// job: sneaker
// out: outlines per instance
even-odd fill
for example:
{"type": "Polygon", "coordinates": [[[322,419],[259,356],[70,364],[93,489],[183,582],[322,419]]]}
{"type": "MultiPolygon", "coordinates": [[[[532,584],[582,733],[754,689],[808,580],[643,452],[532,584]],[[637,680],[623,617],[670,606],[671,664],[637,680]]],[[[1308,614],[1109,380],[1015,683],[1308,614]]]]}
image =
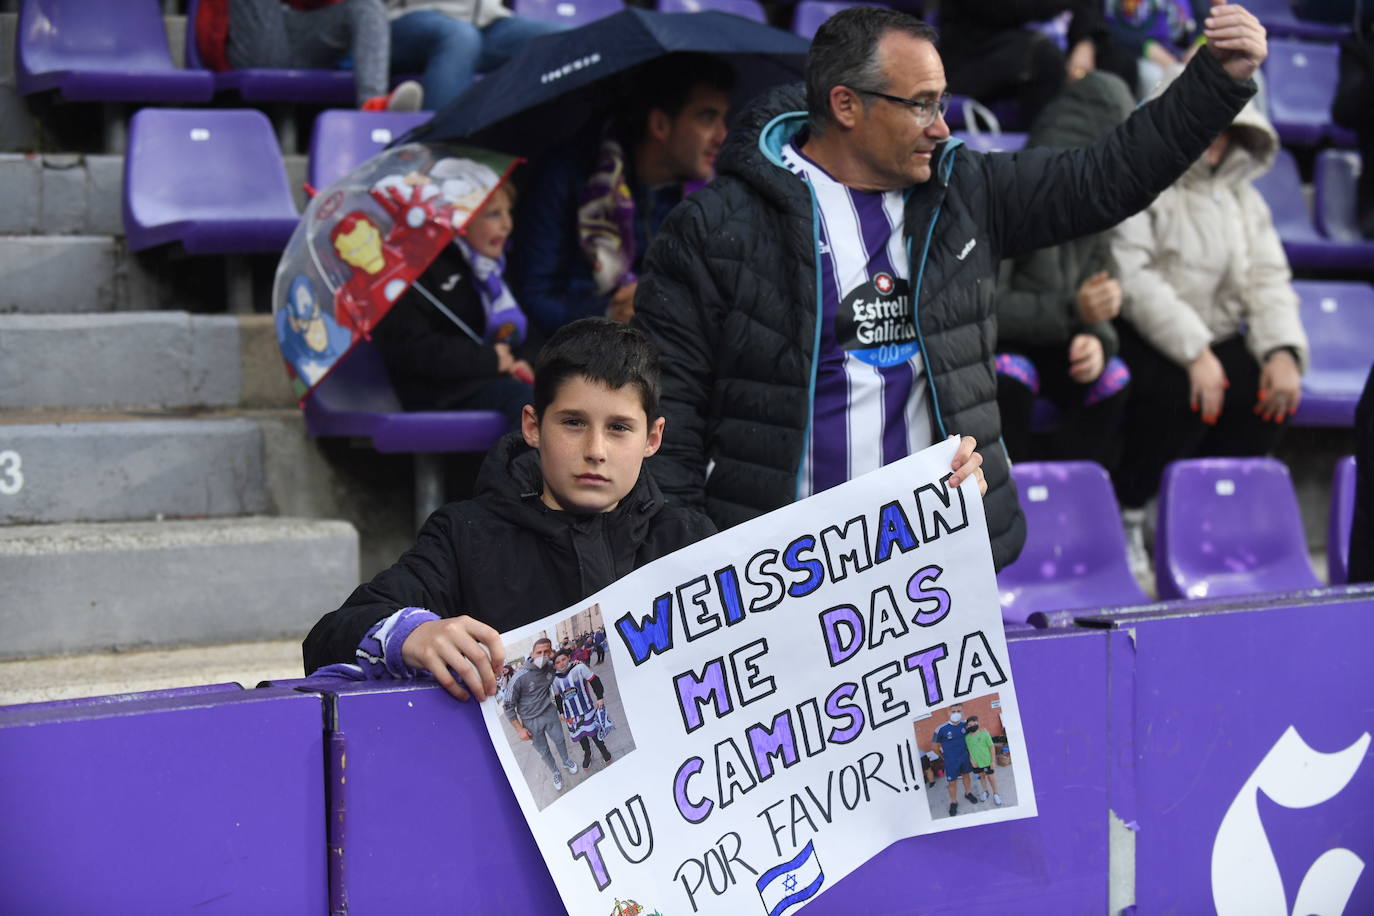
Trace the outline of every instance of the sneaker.
{"type": "Polygon", "coordinates": [[[561,791],[563,787],[563,781],[560,773],[555,771],[552,778],[554,787],[556,790],[561,791]]]}
{"type": "Polygon", "coordinates": [[[956,803],[951,803],[949,806],[949,816],[956,816],[957,814],[958,807],[956,803]]]}
{"type": "Polygon", "coordinates": [[[367,99],[361,106],[362,111],[382,111],[415,112],[422,108],[424,96],[423,89],[417,81],[407,80],[399,84],[390,94],[367,99]]]}
{"type": "Polygon", "coordinates": [[[994,793],[993,798],[996,806],[1003,806],[1003,800],[1000,794],[994,793]]]}
{"type": "Polygon", "coordinates": [[[1155,594],[1154,572],[1145,532],[1145,509],[1122,508],[1121,514],[1125,536],[1128,564],[1130,570],[1140,587],[1148,594],[1155,594]]]}
{"type": "Polygon", "coordinates": [[[972,804],[978,804],[979,799],[970,792],[965,794],[965,798],[972,804]]]}
{"type": "Polygon", "coordinates": [[[571,760],[568,760],[563,763],[570,774],[574,774],[578,772],[579,768],[575,762],[571,760]]]}
{"type": "Polygon", "coordinates": [[[979,802],[986,802],[989,797],[989,792],[985,790],[980,793],[979,798],[979,802]]]}

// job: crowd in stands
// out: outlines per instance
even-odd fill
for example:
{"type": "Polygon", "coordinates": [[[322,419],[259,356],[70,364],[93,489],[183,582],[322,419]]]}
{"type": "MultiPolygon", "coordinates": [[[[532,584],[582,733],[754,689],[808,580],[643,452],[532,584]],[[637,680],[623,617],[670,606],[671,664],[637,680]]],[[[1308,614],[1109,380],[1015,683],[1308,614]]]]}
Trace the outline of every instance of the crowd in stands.
{"type": "MultiPolygon", "coordinates": [[[[1312,360],[1282,242],[1255,181],[1274,163],[1281,143],[1253,83],[1259,61],[1247,18],[1216,24],[1208,0],[966,0],[925,6],[941,33],[902,13],[842,16],[818,32],[804,87],[777,87],[731,118],[730,99],[739,75],[719,57],[669,54],[616,81],[620,109],[540,153],[474,214],[464,235],[429,268],[425,282],[475,333],[464,333],[414,293],[404,296],[374,335],[406,408],[499,410],[514,433],[491,454],[475,507],[435,514],[410,557],[361,588],[306,644],[311,666],[345,662],[366,646],[381,670],[461,669],[475,643],[492,644],[491,623],[516,624],[562,607],[654,555],[955,435],[965,436],[951,482],[975,475],[984,489],[997,565],[1013,561],[1025,536],[1008,462],[1089,459],[1110,471],[1138,565],[1145,557],[1144,517],[1166,463],[1185,457],[1270,455],[1301,403],[1302,377],[1312,360]],[[586,573],[582,504],[549,475],[556,401],[577,395],[576,421],[590,431],[607,395],[628,400],[630,456],[616,485],[606,524],[618,552],[592,582],[552,585],[586,573]],[[979,155],[949,136],[947,92],[974,97],[1030,130],[1022,153],[979,155]],[[512,621],[480,612],[465,565],[489,554],[495,567],[528,566],[542,551],[549,575],[516,575],[541,589],[512,621]],[[915,306],[917,321],[877,322],[880,347],[858,329],[860,311],[915,306]],[[519,532],[518,549],[492,541],[461,518],[464,511],[519,532]],[[598,363],[589,346],[639,361],[630,376],[598,363]],[[633,323],[635,337],[617,337],[592,315],[633,323]],[[690,522],[664,510],[665,499],[710,516],[690,522]],[[650,341],[663,353],[661,411],[657,362],[640,351],[650,341]],[[877,49],[860,67],[842,59],[856,48],[877,49]],[[431,623],[455,616],[465,622],[445,636],[431,623]],[[1036,417],[1047,401],[1059,414],[1048,426],[1036,417]],[[400,649],[411,633],[422,633],[423,648],[400,649]]],[[[194,39],[209,68],[352,66],[359,108],[441,109],[530,40],[565,26],[516,15],[495,0],[201,0],[194,39]]],[[[1366,164],[1374,157],[1374,32],[1352,3],[1330,117],[1354,133],[1366,164]]],[[[1359,179],[1357,221],[1374,239],[1374,168],[1359,179]]],[[[482,606],[509,608],[510,594],[480,595],[482,606]]]]}

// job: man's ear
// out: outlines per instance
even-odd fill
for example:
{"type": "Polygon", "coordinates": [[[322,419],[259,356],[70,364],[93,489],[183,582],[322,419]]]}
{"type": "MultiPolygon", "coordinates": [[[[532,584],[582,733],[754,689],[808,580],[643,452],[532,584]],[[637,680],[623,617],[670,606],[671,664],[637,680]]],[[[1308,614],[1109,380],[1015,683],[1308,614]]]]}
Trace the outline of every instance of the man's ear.
{"type": "Polygon", "coordinates": [[[661,143],[666,141],[672,129],[672,120],[665,111],[658,109],[651,109],[647,114],[646,131],[648,136],[661,143]]]}
{"type": "Polygon", "coordinates": [[[845,86],[839,85],[832,87],[828,96],[832,115],[835,121],[840,125],[846,128],[853,128],[857,122],[862,110],[863,103],[857,93],[845,86]]]}
{"type": "Polygon", "coordinates": [[[645,459],[652,456],[660,449],[662,442],[662,437],[666,421],[664,417],[658,417],[649,427],[644,453],[645,459]]]}
{"type": "Polygon", "coordinates": [[[521,431],[526,444],[537,450],[540,446],[540,435],[539,420],[532,405],[526,405],[522,408],[521,421],[521,431]]]}

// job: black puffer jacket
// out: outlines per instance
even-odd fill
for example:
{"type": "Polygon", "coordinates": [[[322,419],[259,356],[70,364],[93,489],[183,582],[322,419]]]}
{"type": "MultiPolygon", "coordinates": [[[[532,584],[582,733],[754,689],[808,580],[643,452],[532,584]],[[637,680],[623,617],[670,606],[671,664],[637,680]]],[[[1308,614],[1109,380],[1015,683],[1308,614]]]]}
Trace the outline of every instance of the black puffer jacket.
{"type": "Polygon", "coordinates": [[[542,484],[538,454],[526,446],[518,434],[510,434],[494,447],[481,466],[475,499],[450,503],[437,510],[422,527],[415,544],[391,567],[355,590],[341,608],[324,616],[305,639],[303,646],[306,673],[332,663],[353,663],[360,640],[376,622],[405,607],[423,607],[444,618],[468,614],[504,632],[570,606],[647,563],[715,533],[710,521],[697,512],[667,506],[649,471],[643,470],[633,490],[612,512],[583,516],[549,509],[540,499],[542,484]]]}
{"type": "MultiPolygon", "coordinates": [[[[667,219],[650,249],[636,299],[637,323],[657,341],[664,354],[663,412],[667,419],[663,449],[649,463],[668,497],[705,509],[718,526],[725,528],[793,501],[811,406],[820,304],[817,297],[814,206],[807,186],[778,163],[777,151],[804,126],[802,89],[794,86],[777,89],[752,104],[726,141],[716,182],[685,200],[667,219]]],[[[1001,569],[1018,555],[1026,533],[1001,439],[993,361],[996,332],[994,293],[999,260],[1106,228],[1141,209],[1188,168],[1256,90],[1253,81],[1235,82],[1208,53],[1201,53],[1164,97],[1143,107],[1101,143],[1083,150],[1038,149],[1014,154],[976,155],[952,140],[942,145],[930,181],[910,189],[905,216],[916,315],[932,397],[936,439],[955,433],[978,438],[989,489],[985,505],[995,565],[1001,569]]]]}

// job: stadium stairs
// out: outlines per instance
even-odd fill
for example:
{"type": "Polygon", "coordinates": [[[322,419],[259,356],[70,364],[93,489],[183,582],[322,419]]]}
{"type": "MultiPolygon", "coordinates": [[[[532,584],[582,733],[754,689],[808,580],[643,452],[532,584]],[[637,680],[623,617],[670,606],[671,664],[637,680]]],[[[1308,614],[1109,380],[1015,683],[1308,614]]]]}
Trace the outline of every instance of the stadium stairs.
{"type": "MultiPolygon", "coordinates": [[[[16,95],[13,54],[17,15],[11,3],[0,8],[0,524],[0,704],[229,681],[251,687],[262,679],[300,676],[299,640],[320,614],[335,607],[366,576],[390,563],[412,538],[410,460],[307,438],[281,364],[270,315],[224,315],[222,261],[132,255],[124,245],[120,214],[122,156],[101,152],[99,106],[42,106],[16,95]],[[59,148],[53,123],[76,142],[59,148]]],[[[304,156],[287,157],[295,186],[304,179],[304,156]]],[[[165,19],[176,49],[184,32],[183,17],[165,19]]],[[[270,281],[271,258],[257,272],[270,281]]]]}

